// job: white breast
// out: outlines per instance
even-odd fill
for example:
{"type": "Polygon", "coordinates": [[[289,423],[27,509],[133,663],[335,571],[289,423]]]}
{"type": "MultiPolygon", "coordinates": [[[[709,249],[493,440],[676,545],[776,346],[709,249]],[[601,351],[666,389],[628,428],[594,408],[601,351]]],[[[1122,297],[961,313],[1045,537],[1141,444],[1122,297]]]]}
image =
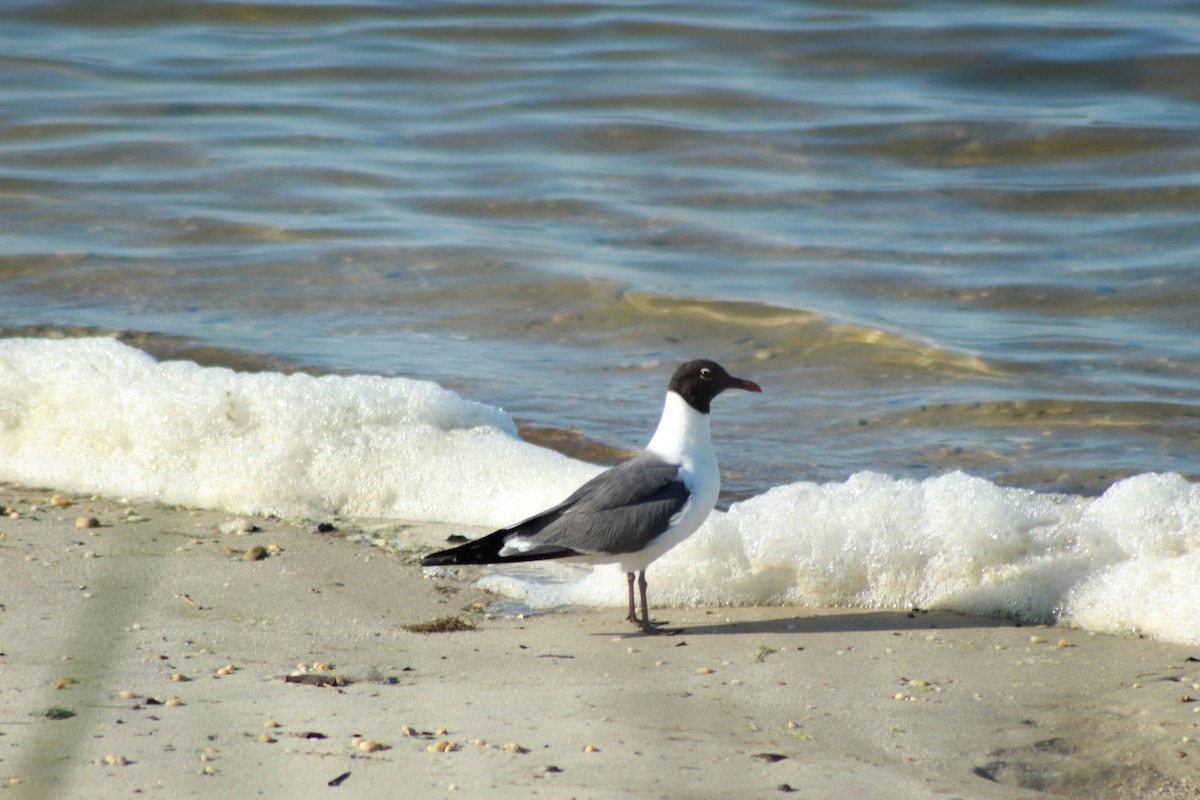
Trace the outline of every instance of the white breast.
{"type": "Polygon", "coordinates": [[[669,528],[645,549],[639,552],[622,555],[619,563],[625,572],[639,571],[696,531],[708,517],[719,495],[720,481],[718,466],[711,446],[709,416],[691,407],[677,393],[668,392],[659,426],[646,449],[668,462],[680,465],[679,476],[691,493],[690,499],[671,520],[669,528]]]}

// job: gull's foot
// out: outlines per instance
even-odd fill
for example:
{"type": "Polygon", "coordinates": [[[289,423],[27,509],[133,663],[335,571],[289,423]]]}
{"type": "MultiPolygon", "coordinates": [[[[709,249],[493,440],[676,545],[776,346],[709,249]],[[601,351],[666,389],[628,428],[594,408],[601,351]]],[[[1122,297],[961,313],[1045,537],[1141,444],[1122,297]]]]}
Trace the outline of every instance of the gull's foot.
{"type": "Polygon", "coordinates": [[[631,614],[625,618],[625,621],[640,627],[641,631],[644,635],[675,635],[683,631],[681,629],[664,627],[670,623],[654,620],[644,621],[636,616],[636,614],[631,614]]]}
{"type": "Polygon", "coordinates": [[[672,636],[681,633],[683,629],[666,627],[669,623],[662,621],[646,620],[648,621],[638,621],[644,635],[663,635],[672,636]]]}

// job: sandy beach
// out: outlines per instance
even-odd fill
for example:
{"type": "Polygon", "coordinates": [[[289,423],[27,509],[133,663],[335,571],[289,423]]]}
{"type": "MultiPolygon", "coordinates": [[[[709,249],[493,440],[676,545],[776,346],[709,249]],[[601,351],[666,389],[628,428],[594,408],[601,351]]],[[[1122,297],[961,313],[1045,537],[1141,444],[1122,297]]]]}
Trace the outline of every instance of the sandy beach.
{"type": "Polygon", "coordinates": [[[473,571],[427,577],[416,560],[463,528],[364,520],[274,520],[160,506],[0,485],[0,645],[0,798],[61,798],[245,796],[689,798],[754,796],[936,798],[1188,798],[1200,796],[1200,648],[912,609],[659,608],[679,634],[648,637],[628,628],[619,609],[573,609],[519,618],[493,612],[492,597],[472,587],[473,571]],[[404,548],[372,546],[374,537],[401,538],[404,548]]]}

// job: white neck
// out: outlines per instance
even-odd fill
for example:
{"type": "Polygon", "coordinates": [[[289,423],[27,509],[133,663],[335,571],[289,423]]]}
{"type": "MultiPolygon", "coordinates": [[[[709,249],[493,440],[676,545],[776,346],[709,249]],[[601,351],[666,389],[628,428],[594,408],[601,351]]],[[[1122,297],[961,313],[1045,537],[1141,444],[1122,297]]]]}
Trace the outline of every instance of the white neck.
{"type": "Polygon", "coordinates": [[[710,424],[708,414],[701,413],[691,406],[677,393],[670,391],[667,395],[659,425],[646,450],[672,463],[684,463],[690,468],[698,457],[711,457],[710,424]]]}

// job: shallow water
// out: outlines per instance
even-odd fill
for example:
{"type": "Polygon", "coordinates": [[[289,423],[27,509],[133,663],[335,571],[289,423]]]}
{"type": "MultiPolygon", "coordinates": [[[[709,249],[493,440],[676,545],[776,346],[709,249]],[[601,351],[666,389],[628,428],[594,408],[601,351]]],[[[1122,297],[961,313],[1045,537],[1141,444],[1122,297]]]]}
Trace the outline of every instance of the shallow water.
{"type": "Polygon", "coordinates": [[[428,377],[542,427],[569,428],[621,449],[643,445],[669,369],[685,357],[713,356],[766,385],[765,398],[723,400],[717,429],[730,496],[745,496],[794,479],[839,479],[865,468],[916,478],[958,468],[1011,485],[1099,492],[1117,477],[1155,469],[1198,475],[1200,361],[1196,357],[1200,212],[1200,5],[1193,3],[783,3],[349,4],[185,2],[97,4],[29,1],[0,9],[0,204],[7,223],[0,245],[0,323],[7,329],[87,327],[188,338],[214,358],[223,348],[314,369],[428,377]]]}
{"type": "Polygon", "coordinates": [[[90,2],[20,1],[0,7],[0,333],[57,337],[110,331],[154,354],[252,370],[424,378],[515,416],[531,433],[605,461],[644,444],[656,420],[666,379],[678,361],[705,355],[764,385],[765,395],[720,397],[714,426],[727,504],[801,482],[841,482],[866,470],[920,482],[960,470],[996,485],[1090,497],[1143,472],[1200,476],[1200,358],[1194,345],[1200,318],[1200,4],[1193,2],[908,3],[518,3],[90,2]]]}

